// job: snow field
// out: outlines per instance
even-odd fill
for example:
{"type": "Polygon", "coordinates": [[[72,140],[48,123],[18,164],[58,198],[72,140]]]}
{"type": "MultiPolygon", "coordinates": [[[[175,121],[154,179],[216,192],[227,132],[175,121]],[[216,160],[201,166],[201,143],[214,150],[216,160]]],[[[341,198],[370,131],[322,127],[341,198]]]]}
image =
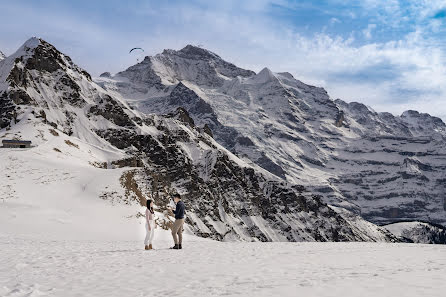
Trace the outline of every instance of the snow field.
{"type": "Polygon", "coordinates": [[[171,244],[168,232],[157,229],[154,244],[155,250],[143,251],[141,241],[79,241],[26,239],[0,235],[0,296],[215,296],[396,296],[443,296],[446,285],[444,278],[446,270],[446,247],[437,245],[354,243],[226,243],[205,240],[186,235],[183,250],[176,251],[167,249],[171,244]]]}

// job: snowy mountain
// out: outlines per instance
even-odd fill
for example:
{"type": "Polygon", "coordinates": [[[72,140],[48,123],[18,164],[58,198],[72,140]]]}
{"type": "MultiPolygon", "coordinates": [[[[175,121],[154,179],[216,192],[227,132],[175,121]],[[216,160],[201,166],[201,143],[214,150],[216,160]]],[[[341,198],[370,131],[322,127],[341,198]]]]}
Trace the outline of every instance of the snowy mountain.
{"type": "Polygon", "coordinates": [[[147,57],[141,62],[116,75],[118,77],[126,78],[132,83],[144,86],[148,88],[153,87],[159,87],[164,88],[164,85],[172,85],[176,84],[180,81],[193,81],[198,85],[213,87],[221,86],[227,80],[238,76],[247,77],[256,73],[239,68],[232,64],[225,61],[215,54],[207,50],[189,45],[179,51],[166,50],[161,54],[151,57],[147,57]]]}
{"type": "Polygon", "coordinates": [[[169,114],[179,107],[185,108],[198,126],[209,134],[220,144],[249,164],[259,166],[282,180],[292,184],[303,185],[312,192],[322,196],[325,202],[351,210],[373,222],[383,224],[403,220],[420,220],[446,224],[445,172],[446,164],[446,126],[441,119],[413,111],[406,111],[400,117],[387,113],[379,113],[360,103],[347,103],[339,99],[333,101],[324,89],[304,84],[289,73],[275,73],[266,68],[256,74],[251,71],[241,69],[223,60],[217,55],[206,50],[188,45],[182,51],[166,50],[113,76],[101,77],[95,80],[104,88],[142,113],[169,114]]]}
{"type": "MultiPolygon", "coordinates": [[[[172,74],[191,79],[196,79],[200,85],[225,86],[228,80],[253,74],[238,68],[207,51],[187,48],[175,54],[187,64],[190,56],[202,60],[191,74],[182,73],[189,68],[169,60],[147,58],[133,69],[139,71],[149,65],[170,65],[162,68],[166,75],[147,89],[146,83],[154,78],[150,70],[141,76],[121,72],[122,83],[106,77],[100,78],[115,85],[116,89],[105,90],[93,81],[88,73],[74,64],[71,59],[42,39],[32,38],[14,53],[0,62],[0,139],[14,139],[31,140],[35,147],[28,150],[3,149],[1,157],[2,171],[7,175],[2,181],[5,218],[14,217],[3,223],[21,228],[34,216],[48,216],[52,219],[47,224],[57,221],[71,226],[72,216],[83,217],[85,222],[96,222],[99,226],[106,227],[97,216],[101,204],[109,219],[112,214],[121,214],[115,219],[139,220],[146,197],[153,197],[160,217],[159,225],[164,227],[169,221],[163,214],[171,193],[178,192],[183,194],[187,207],[187,230],[201,236],[221,240],[290,241],[397,241],[391,233],[345,210],[327,205],[302,186],[288,183],[253,163],[249,164],[230,152],[210,136],[211,131],[201,124],[205,117],[194,120],[184,108],[173,108],[163,115],[145,114],[131,108],[118,92],[122,88],[137,93],[133,88],[138,85],[160,95],[165,90],[160,88],[172,74]],[[201,73],[202,68],[216,70],[213,77],[201,73]],[[90,211],[81,212],[93,205],[90,211]],[[53,213],[61,216],[52,218],[53,213]],[[57,198],[63,193],[64,199],[57,198]]],[[[211,123],[218,123],[218,114],[212,115],[205,102],[200,101],[186,85],[173,80],[166,86],[171,103],[181,102],[187,94],[197,109],[190,109],[195,113],[202,111],[211,123]]]]}
{"type": "Polygon", "coordinates": [[[446,228],[440,225],[436,225],[428,223],[416,221],[410,222],[400,222],[387,225],[383,226],[403,241],[414,242],[412,243],[435,244],[446,244],[446,228]]]}
{"type": "Polygon", "coordinates": [[[2,60],[6,57],[4,53],[0,51],[0,60],[2,60]]]}

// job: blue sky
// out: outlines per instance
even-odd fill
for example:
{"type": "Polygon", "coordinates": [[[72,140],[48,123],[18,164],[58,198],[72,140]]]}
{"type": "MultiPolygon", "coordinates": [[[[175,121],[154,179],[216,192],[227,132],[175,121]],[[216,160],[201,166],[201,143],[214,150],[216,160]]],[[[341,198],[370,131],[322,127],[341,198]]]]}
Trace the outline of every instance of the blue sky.
{"type": "Polygon", "coordinates": [[[40,1],[6,0],[1,3],[0,24],[3,29],[0,35],[0,50],[10,55],[27,39],[32,36],[42,37],[73,58],[75,62],[95,76],[104,71],[117,72],[136,62],[134,57],[128,54],[129,48],[137,46],[143,47],[148,55],[156,54],[166,48],[179,49],[188,44],[202,45],[239,66],[258,71],[265,66],[276,72],[287,71],[304,82],[325,87],[332,98],[363,102],[378,111],[388,111],[398,114],[407,109],[413,109],[439,116],[446,119],[446,4],[446,0],[419,0],[415,1],[381,0],[344,1],[339,0],[303,1],[271,0],[233,0],[207,1],[203,0],[167,1],[132,0],[128,1],[83,1],[40,1]]]}

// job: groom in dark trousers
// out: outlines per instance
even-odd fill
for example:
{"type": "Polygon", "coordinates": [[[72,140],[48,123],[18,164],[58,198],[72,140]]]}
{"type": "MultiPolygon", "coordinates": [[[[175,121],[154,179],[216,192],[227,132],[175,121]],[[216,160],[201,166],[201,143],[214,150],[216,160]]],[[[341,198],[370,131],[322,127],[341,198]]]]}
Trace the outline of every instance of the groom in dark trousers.
{"type": "Polygon", "coordinates": [[[181,198],[180,194],[175,194],[173,197],[176,204],[176,209],[171,211],[175,214],[175,221],[171,229],[174,242],[175,245],[171,248],[174,249],[182,249],[182,235],[184,222],[184,218],[185,206],[181,198]]]}

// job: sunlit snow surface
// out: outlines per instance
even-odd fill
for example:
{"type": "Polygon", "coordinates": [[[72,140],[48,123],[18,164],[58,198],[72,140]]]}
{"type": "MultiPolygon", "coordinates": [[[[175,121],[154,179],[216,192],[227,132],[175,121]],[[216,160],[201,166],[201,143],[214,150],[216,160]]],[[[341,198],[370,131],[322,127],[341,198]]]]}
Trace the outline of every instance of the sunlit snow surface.
{"type": "Polygon", "coordinates": [[[224,243],[207,240],[187,234],[184,241],[184,249],[179,251],[169,250],[172,242],[168,231],[156,230],[153,251],[143,251],[144,226],[141,219],[127,219],[142,209],[136,205],[114,204],[96,197],[103,191],[123,191],[117,186],[110,188],[110,180],[118,180],[123,169],[103,170],[87,165],[94,148],[78,141],[79,149],[66,145],[62,139],[56,139],[31,150],[2,150],[0,156],[1,178],[2,198],[0,202],[0,296],[210,296],[396,296],[443,296],[446,286],[446,245],[355,243],[224,243]],[[54,146],[60,148],[62,153],[50,152],[54,146]]]}
{"type": "Polygon", "coordinates": [[[225,243],[209,241],[188,236],[184,244],[185,248],[179,251],[169,250],[168,234],[157,229],[154,251],[143,251],[140,241],[56,241],[10,237],[0,237],[0,296],[215,296],[418,296],[444,296],[446,285],[444,278],[446,271],[446,247],[437,245],[363,243],[225,243]]]}

